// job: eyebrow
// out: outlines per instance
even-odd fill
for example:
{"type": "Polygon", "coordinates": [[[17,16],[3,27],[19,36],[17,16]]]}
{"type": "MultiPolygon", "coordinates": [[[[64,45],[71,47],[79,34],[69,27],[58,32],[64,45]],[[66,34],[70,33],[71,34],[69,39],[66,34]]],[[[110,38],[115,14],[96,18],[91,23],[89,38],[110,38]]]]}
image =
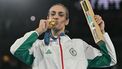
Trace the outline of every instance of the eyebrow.
{"type": "Polygon", "coordinates": [[[66,12],[59,12],[60,14],[64,13],[63,14],[66,12]]]}
{"type": "Polygon", "coordinates": [[[55,11],[51,11],[51,12],[56,13],[55,11]]]}
{"type": "MultiPolygon", "coordinates": [[[[57,13],[66,13],[61,11],[60,11],[57,13]]],[[[50,12],[56,13],[56,11],[52,11],[50,12]]]]}

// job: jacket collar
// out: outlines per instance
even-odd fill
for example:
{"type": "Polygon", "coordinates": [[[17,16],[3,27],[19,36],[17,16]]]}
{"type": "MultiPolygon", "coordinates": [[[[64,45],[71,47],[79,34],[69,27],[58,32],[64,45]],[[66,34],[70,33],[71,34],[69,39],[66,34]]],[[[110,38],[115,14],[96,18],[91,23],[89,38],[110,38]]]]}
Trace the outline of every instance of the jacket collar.
{"type": "MultiPolygon", "coordinates": [[[[52,40],[57,40],[58,36],[52,36],[52,34],[50,30],[49,30],[45,32],[44,39],[44,43],[47,45],[49,45],[50,41],[50,37],[52,40]]],[[[62,40],[62,37],[66,36],[64,32],[62,32],[59,36],[62,40]]]]}

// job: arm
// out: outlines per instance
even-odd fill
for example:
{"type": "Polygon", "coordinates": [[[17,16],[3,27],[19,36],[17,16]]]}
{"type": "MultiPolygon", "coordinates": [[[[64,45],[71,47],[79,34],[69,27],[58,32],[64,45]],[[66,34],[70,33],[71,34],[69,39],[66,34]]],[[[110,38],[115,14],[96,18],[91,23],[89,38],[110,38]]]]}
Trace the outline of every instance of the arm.
{"type": "Polygon", "coordinates": [[[115,65],[117,63],[115,51],[114,47],[107,33],[104,34],[105,40],[105,41],[100,43],[99,46],[100,50],[97,49],[89,45],[84,42],[85,47],[86,45],[85,51],[86,57],[88,60],[88,65],[89,63],[88,67],[97,67],[98,68],[103,67],[107,67],[115,65]]]}
{"type": "Polygon", "coordinates": [[[108,34],[106,32],[105,34],[104,26],[105,28],[104,22],[101,17],[102,16],[96,15],[95,14],[95,19],[98,24],[100,28],[102,33],[103,33],[104,39],[104,40],[98,43],[98,45],[100,49],[100,50],[97,49],[90,46],[85,43],[84,43],[87,48],[86,51],[87,58],[89,62],[89,67],[105,67],[115,65],[117,63],[116,58],[115,50],[112,42],[108,34]]]}
{"type": "Polygon", "coordinates": [[[37,44],[39,43],[37,39],[39,35],[40,35],[47,30],[48,26],[48,24],[46,20],[40,20],[40,22],[39,27],[34,31],[30,31],[32,32],[27,33],[21,38],[17,39],[13,45],[12,45],[10,49],[11,53],[15,56],[20,60],[29,65],[32,65],[34,58],[34,53],[33,55],[34,47],[39,45],[37,44]]]}
{"type": "Polygon", "coordinates": [[[34,31],[30,31],[32,32],[27,33],[21,38],[17,39],[13,45],[12,45],[10,49],[11,53],[15,56],[20,60],[29,65],[32,65],[34,58],[33,54],[31,53],[32,49],[31,48],[36,44],[34,44],[38,37],[38,34],[34,31]]]}

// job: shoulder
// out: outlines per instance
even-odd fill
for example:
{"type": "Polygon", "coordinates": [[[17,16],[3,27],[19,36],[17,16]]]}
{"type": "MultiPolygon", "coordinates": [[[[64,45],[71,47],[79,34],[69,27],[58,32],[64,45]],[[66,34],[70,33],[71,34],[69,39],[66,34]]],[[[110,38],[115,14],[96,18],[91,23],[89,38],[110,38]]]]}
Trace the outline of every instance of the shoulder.
{"type": "Polygon", "coordinates": [[[33,45],[37,47],[40,46],[44,46],[44,40],[37,39],[33,44],[33,45]]]}
{"type": "Polygon", "coordinates": [[[85,42],[81,39],[79,38],[70,39],[74,42],[77,43],[81,43],[85,42]]]}
{"type": "Polygon", "coordinates": [[[74,46],[83,46],[84,41],[83,40],[78,38],[79,39],[74,38],[72,39],[67,41],[66,44],[70,44],[74,46]]]}
{"type": "Polygon", "coordinates": [[[80,43],[85,42],[83,40],[79,38],[75,38],[71,39],[68,35],[66,35],[64,41],[65,39],[67,43],[67,41],[70,42],[76,43],[80,43]]]}

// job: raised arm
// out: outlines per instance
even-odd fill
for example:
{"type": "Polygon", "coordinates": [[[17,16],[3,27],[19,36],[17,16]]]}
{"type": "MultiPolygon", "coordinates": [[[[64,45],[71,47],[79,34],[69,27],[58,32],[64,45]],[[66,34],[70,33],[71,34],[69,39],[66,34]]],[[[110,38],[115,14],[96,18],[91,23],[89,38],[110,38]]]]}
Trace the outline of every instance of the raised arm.
{"type": "Polygon", "coordinates": [[[110,39],[107,33],[104,34],[105,40],[105,41],[100,43],[99,46],[99,50],[91,46],[84,42],[85,50],[86,57],[88,60],[88,65],[89,63],[88,67],[91,67],[89,68],[94,67],[99,68],[103,67],[107,67],[115,65],[117,62],[115,50],[113,44],[110,39]]]}
{"type": "Polygon", "coordinates": [[[14,44],[12,45],[10,49],[11,53],[25,63],[29,65],[32,65],[34,58],[34,54],[31,52],[33,52],[33,48],[38,45],[38,40],[37,39],[39,35],[40,35],[47,30],[48,26],[47,20],[42,20],[44,19],[40,20],[39,27],[34,31],[29,32],[27,33],[22,37],[16,40],[14,44]]]}
{"type": "Polygon", "coordinates": [[[85,53],[86,51],[86,56],[89,62],[89,67],[105,67],[115,65],[117,63],[115,50],[112,42],[108,34],[109,33],[106,33],[104,29],[105,25],[103,20],[102,20],[101,16],[97,15],[95,15],[95,19],[98,24],[100,28],[102,33],[103,33],[104,39],[104,40],[99,42],[98,45],[100,49],[99,50],[95,48],[94,48],[91,46],[90,46],[84,42],[85,48],[86,46],[85,53]]]}

